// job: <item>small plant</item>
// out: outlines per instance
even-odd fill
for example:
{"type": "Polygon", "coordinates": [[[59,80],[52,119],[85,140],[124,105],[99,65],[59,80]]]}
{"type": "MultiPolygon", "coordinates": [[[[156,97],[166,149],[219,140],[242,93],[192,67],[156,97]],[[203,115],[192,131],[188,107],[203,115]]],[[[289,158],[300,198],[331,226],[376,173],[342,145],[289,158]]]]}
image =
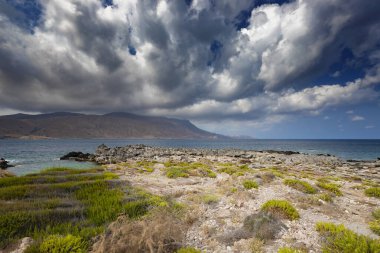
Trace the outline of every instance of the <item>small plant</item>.
{"type": "Polygon", "coordinates": [[[375,234],[380,235],[380,209],[377,209],[372,212],[372,216],[376,219],[373,221],[369,222],[369,227],[375,234]]]}
{"type": "Polygon", "coordinates": [[[262,210],[270,212],[286,218],[292,220],[299,219],[300,216],[298,212],[288,201],[284,200],[270,200],[261,206],[262,210]]]}
{"type": "Polygon", "coordinates": [[[289,247],[283,247],[279,249],[278,252],[279,253],[304,253],[305,251],[289,247]]]}
{"type": "Polygon", "coordinates": [[[374,253],[380,252],[380,243],[378,240],[374,240],[366,236],[359,235],[341,225],[336,225],[332,223],[322,222],[316,223],[316,230],[325,238],[325,242],[322,248],[322,252],[337,253],[344,253],[359,252],[374,253]]]}
{"type": "Polygon", "coordinates": [[[380,220],[376,220],[369,222],[369,227],[375,234],[380,235],[380,220]]]}
{"type": "Polygon", "coordinates": [[[326,190],[331,192],[335,194],[337,196],[343,196],[343,195],[339,188],[341,187],[337,184],[332,183],[318,182],[317,185],[319,187],[326,190]]]}
{"type": "Polygon", "coordinates": [[[202,201],[206,204],[213,204],[219,202],[219,198],[217,196],[209,194],[206,194],[202,196],[202,201]]]}
{"type": "Polygon", "coordinates": [[[308,194],[314,194],[318,191],[315,188],[308,183],[307,182],[295,179],[285,179],[284,182],[284,184],[289,186],[295,189],[308,194]]]}
{"type": "Polygon", "coordinates": [[[68,234],[70,235],[64,236],[56,235],[52,235],[48,237],[41,243],[40,248],[40,252],[43,253],[85,253],[87,248],[87,247],[86,243],[82,240],[82,238],[75,236],[68,234]]]}
{"type": "Polygon", "coordinates": [[[372,187],[365,190],[365,195],[370,196],[368,197],[373,197],[380,198],[380,187],[372,187]]]}
{"type": "Polygon", "coordinates": [[[372,212],[372,216],[376,219],[380,219],[380,209],[377,209],[372,212]]]}
{"type": "Polygon", "coordinates": [[[243,183],[244,188],[247,189],[253,189],[253,188],[257,189],[259,186],[257,182],[250,180],[245,180],[243,183]]]}
{"type": "Polygon", "coordinates": [[[182,177],[186,178],[189,177],[189,173],[187,168],[179,167],[171,167],[167,169],[166,176],[169,178],[177,178],[182,177]]]}
{"type": "Polygon", "coordinates": [[[332,202],[333,200],[331,194],[326,193],[322,193],[318,195],[318,198],[326,202],[332,202]]]}
{"type": "Polygon", "coordinates": [[[195,248],[191,247],[187,247],[185,248],[181,248],[176,252],[179,253],[201,253],[201,251],[195,248]]]}

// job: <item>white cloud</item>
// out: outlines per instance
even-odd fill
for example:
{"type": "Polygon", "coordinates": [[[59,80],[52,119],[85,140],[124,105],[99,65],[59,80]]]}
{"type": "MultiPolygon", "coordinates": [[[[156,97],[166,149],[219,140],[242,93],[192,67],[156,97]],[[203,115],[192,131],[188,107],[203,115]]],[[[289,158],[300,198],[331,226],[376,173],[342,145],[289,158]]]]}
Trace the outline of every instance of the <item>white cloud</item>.
{"type": "Polygon", "coordinates": [[[361,116],[357,115],[355,115],[351,117],[351,120],[354,121],[361,121],[365,120],[365,118],[361,116]]]}
{"type": "Polygon", "coordinates": [[[365,5],[353,0],[346,1],[336,0],[327,2],[307,0],[298,0],[284,5],[266,4],[253,9],[249,26],[239,31],[233,26],[237,15],[251,5],[251,1],[193,1],[190,7],[183,1],[163,1],[114,0],[114,6],[103,7],[100,0],[66,0],[41,1],[44,9],[41,21],[32,34],[14,23],[10,13],[0,12],[0,106],[9,110],[36,111],[129,111],[157,115],[164,115],[204,120],[236,119],[263,122],[273,122],[268,119],[282,119],[291,114],[303,113],[316,115],[327,108],[354,104],[379,99],[379,92],[374,89],[380,80],[379,51],[373,50],[379,38],[377,4],[367,1],[365,5]],[[363,78],[344,83],[315,85],[310,82],[315,76],[326,71],[331,64],[339,60],[344,47],[349,48],[357,58],[363,58],[374,63],[363,78]],[[214,52],[210,49],[215,40],[220,43],[220,52],[214,52]],[[137,51],[136,55],[129,54],[132,47],[137,51]],[[363,22],[363,17],[374,17],[363,22]]]}

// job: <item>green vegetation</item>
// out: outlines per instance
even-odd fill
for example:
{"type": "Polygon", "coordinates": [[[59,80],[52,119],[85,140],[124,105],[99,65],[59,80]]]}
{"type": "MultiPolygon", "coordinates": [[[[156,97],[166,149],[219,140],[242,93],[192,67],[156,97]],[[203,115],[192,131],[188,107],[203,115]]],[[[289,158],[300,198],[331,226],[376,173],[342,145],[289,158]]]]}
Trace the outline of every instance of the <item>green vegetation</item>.
{"type": "Polygon", "coordinates": [[[318,198],[326,202],[332,202],[333,200],[331,194],[327,193],[322,193],[318,195],[318,198]]]}
{"type": "Polygon", "coordinates": [[[169,206],[174,205],[162,198],[123,184],[119,181],[113,180],[119,178],[115,174],[98,169],[82,170],[75,170],[64,168],[53,168],[43,171],[39,174],[32,174],[21,177],[9,178],[0,178],[0,249],[4,248],[16,240],[29,235],[35,239],[35,244],[31,246],[28,252],[86,252],[91,238],[103,232],[108,223],[116,219],[119,214],[125,214],[132,218],[137,218],[143,216],[155,206],[169,206]],[[62,251],[54,247],[58,245],[62,251]],[[64,251],[69,247],[70,251],[64,251]]]}
{"type": "Polygon", "coordinates": [[[137,162],[136,163],[137,167],[138,165],[137,171],[140,173],[150,173],[154,172],[154,164],[158,163],[154,161],[139,161],[137,162]]]}
{"type": "Polygon", "coordinates": [[[370,196],[368,197],[373,197],[380,198],[380,187],[372,187],[365,190],[365,195],[370,196]]]}
{"type": "Polygon", "coordinates": [[[290,220],[291,220],[299,219],[300,216],[298,212],[288,201],[284,200],[269,200],[261,206],[262,211],[267,211],[279,216],[284,217],[290,220]]]}
{"type": "Polygon", "coordinates": [[[375,220],[370,222],[369,223],[369,227],[375,234],[380,235],[380,209],[377,209],[372,212],[372,216],[373,216],[375,220]]]}
{"type": "Polygon", "coordinates": [[[330,253],[346,253],[359,252],[374,253],[380,252],[380,244],[379,240],[374,240],[368,237],[361,235],[359,235],[341,225],[337,225],[330,223],[321,222],[316,224],[316,230],[325,238],[325,242],[322,248],[323,252],[330,253]]]}
{"type": "Polygon", "coordinates": [[[255,181],[249,180],[245,180],[243,183],[243,187],[246,189],[253,189],[253,188],[257,189],[259,186],[257,182],[255,181]]]}
{"type": "Polygon", "coordinates": [[[375,234],[380,235],[380,220],[376,220],[369,222],[369,227],[375,234]]]}
{"type": "Polygon", "coordinates": [[[289,186],[295,189],[308,194],[314,194],[318,191],[315,188],[308,183],[307,182],[295,179],[285,179],[284,182],[284,184],[289,186]]]}
{"type": "Polygon", "coordinates": [[[206,194],[201,197],[202,201],[206,204],[213,204],[219,202],[219,198],[217,196],[210,194],[206,194]]]}
{"type": "Polygon", "coordinates": [[[242,176],[246,174],[248,172],[252,170],[250,169],[249,169],[248,165],[241,165],[239,166],[233,163],[220,163],[219,166],[218,172],[222,173],[226,173],[230,175],[238,176],[242,176]]]}
{"type": "Polygon", "coordinates": [[[337,196],[343,196],[343,195],[339,188],[340,188],[340,185],[334,183],[322,182],[321,181],[317,183],[317,186],[328,191],[333,193],[337,196]]]}
{"type": "Polygon", "coordinates": [[[380,208],[379,209],[375,209],[372,213],[372,216],[376,219],[380,219],[380,208]]]}
{"type": "Polygon", "coordinates": [[[195,248],[191,247],[185,247],[187,248],[182,248],[177,251],[177,253],[201,253],[201,251],[195,248]]]}
{"type": "Polygon", "coordinates": [[[298,249],[287,247],[283,247],[279,249],[278,252],[279,253],[301,253],[306,252],[298,249]]]}
{"type": "Polygon", "coordinates": [[[208,165],[203,163],[195,162],[194,163],[180,162],[176,163],[172,161],[169,161],[164,164],[166,168],[166,176],[170,178],[186,177],[195,176],[204,177],[215,178],[216,176],[215,172],[210,169],[212,168],[208,165]]]}
{"type": "Polygon", "coordinates": [[[48,236],[41,244],[38,250],[42,253],[83,253],[87,251],[87,243],[80,237],[75,236],[68,234],[70,235],[65,236],[55,235],[48,236]]]}

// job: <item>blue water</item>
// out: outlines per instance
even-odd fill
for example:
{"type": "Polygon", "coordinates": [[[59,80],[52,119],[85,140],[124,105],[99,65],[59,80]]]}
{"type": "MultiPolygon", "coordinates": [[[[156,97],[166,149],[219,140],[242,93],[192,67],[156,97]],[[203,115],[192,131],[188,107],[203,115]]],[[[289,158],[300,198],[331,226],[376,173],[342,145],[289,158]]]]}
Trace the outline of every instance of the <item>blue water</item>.
{"type": "Polygon", "coordinates": [[[47,167],[58,166],[65,166],[75,168],[89,168],[95,166],[93,163],[80,163],[72,161],[59,161],[59,157],[71,151],[79,151],[93,153],[98,145],[103,143],[111,147],[120,146],[124,146],[130,144],[144,144],[153,146],[172,147],[209,148],[215,149],[232,148],[250,150],[289,150],[312,154],[327,153],[344,159],[367,160],[373,160],[380,157],[380,140],[222,140],[213,141],[207,140],[174,140],[140,139],[116,140],[118,139],[68,139],[46,140],[11,140],[0,140],[0,156],[5,158],[17,167],[9,168],[9,170],[19,175],[35,172],[47,167]]]}

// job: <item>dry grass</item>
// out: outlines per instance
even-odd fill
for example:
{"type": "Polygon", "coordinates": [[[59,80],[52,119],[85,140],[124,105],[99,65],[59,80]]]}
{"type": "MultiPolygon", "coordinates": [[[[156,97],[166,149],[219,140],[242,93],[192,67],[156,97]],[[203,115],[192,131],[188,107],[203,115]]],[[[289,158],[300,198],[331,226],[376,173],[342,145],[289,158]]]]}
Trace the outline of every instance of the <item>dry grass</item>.
{"type": "Polygon", "coordinates": [[[174,252],[182,247],[187,226],[173,213],[166,209],[162,208],[154,211],[151,215],[147,216],[140,220],[132,221],[125,217],[121,217],[115,222],[110,225],[106,232],[94,246],[92,252],[95,253],[117,253],[121,252],[136,253],[148,252],[151,253],[159,253],[174,252]]]}

